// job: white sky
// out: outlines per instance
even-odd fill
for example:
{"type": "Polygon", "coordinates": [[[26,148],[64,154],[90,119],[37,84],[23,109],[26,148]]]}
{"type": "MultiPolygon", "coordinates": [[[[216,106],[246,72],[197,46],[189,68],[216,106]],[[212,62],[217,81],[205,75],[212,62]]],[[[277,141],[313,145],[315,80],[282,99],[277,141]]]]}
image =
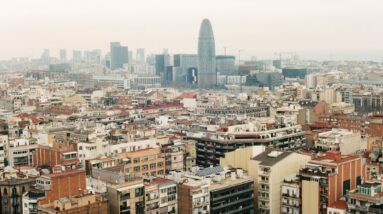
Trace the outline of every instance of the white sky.
{"type": "Polygon", "coordinates": [[[272,55],[276,52],[298,52],[336,54],[372,51],[383,58],[383,0],[0,0],[0,59],[5,59],[16,56],[39,57],[43,48],[50,48],[52,56],[58,56],[59,48],[67,48],[69,56],[72,49],[102,49],[104,54],[108,49],[110,41],[119,41],[133,49],[144,47],[149,52],[159,53],[164,48],[168,48],[171,53],[195,53],[197,49],[197,42],[199,26],[203,18],[209,18],[212,24],[216,42],[216,54],[223,54],[223,46],[228,46],[228,53],[237,54],[237,50],[242,49],[245,56],[253,56],[272,55]]]}

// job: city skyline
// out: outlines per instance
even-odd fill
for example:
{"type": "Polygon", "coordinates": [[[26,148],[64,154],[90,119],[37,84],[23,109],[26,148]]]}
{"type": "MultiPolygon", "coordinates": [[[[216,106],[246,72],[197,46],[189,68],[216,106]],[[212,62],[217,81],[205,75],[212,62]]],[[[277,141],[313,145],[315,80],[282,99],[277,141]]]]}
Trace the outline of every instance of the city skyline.
{"type": "Polygon", "coordinates": [[[240,5],[233,1],[211,1],[207,3],[200,1],[179,3],[174,1],[164,1],[160,3],[153,1],[134,2],[129,4],[119,1],[83,1],[79,3],[72,1],[53,3],[46,1],[36,1],[32,3],[20,0],[1,3],[1,24],[0,59],[8,59],[12,57],[20,57],[39,58],[43,49],[50,48],[52,56],[58,56],[59,49],[77,50],[101,49],[104,55],[107,51],[109,42],[119,41],[125,44],[132,50],[139,48],[145,48],[148,53],[160,53],[163,48],[168,48],[171,53],[197,53],[197,47],[194,41],[198,38],[198,30],[200,19],[209,18],[214,24],[216,39],[216,53],[222,55],[226,46],[228,54],[237,55],[239,50],[245,50],[241,54],[245,58],[256,56],[262,58],[275,58],[277,53],[296,53],[303,58],[326,59],[366,59],[381,60],[383,47],[379,40],[383,35],[378,23],[383,17],[379,10],[383,3],[373,0],[365,1],[334,1],[308,1],[294,0],[287,3],[280,1],[242,1],[240,5]],[[20,3],[26,7],[19,8],[20,3]]]}

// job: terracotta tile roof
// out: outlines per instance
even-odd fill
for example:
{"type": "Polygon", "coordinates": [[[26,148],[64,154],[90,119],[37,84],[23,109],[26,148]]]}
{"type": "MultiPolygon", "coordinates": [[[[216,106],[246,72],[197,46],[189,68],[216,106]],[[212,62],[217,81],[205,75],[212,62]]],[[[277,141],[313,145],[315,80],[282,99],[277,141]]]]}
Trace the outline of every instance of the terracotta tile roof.
{"type": "Polygon", "coordinates": [[[342,200],[339,200],[335,202],[329,206],[329,207],[342,210],[346,210],[347,206],[346,202],[342,200]]]}

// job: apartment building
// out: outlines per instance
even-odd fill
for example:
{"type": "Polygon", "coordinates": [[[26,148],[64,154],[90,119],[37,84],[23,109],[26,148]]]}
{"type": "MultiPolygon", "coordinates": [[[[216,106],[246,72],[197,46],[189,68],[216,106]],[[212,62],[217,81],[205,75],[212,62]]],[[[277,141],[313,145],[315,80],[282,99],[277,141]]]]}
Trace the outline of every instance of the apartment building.
{"type": "Polygon", "coordinates": [[[368,181],[359,185],[356,189],[350,190],[346,196],[347,200],[347,213],[370,213],[383,214],[383,196],[382,183],[379,181],[368,181]]]}
{"type": "Polygon", "coordinates": [[[184,178],[178,185],[178,213],[187,214],[201,213],[206,214],[210,213],[210,201],[209,182],[202,180],[196,180],[184,178]]]}
{"type": "Polygon", "coordinates": [[[327,207],[338,201],[341,197],[345,196],[347,192],[356,188],[360,185],[364,177],[362,162],[361,158],[358,156],[344,155],[337,151],[328,151],[325,155],[314,159],[308,162],[304,168],[300,170],[299,174],[302,182],[302,213],[327,213],[327,207]]]}
{"type": "Polygon", "coordinates": [[[79,192],[79,190],[86,190],[86,184],[85,171],[76,169],[71,169],[69,170],[57,170],[50,174],[46,174],[39,177],[36,181],[36,188],[40,189],[45,191],[45,197],[39,201],[39,205],[44,205],[53,203],[55,200],[59,200],[61,198],[76,196],[79,192]]]}
{"type": "Polygon", "coordinates": [[[7,152],[8,140],[8,136],[6,135],[0,135],[0,170],[3,170],[4,168],[4,163],[7,152]]]}
{"type": "Polygon", "coordinates": [[[210,214],[229,213],[239,213],[250,214],[255,213],[253,199],[253,181],[251,178],[243,176],[242,172],[238,175],[234,172],[231,172],[223,174],[214,176],[212,180],[216,180],[209,186],[210,196],[210,214]]]}
{"type": "Polygon", "coordinates": [[[139,177],[127,177],[126,180],[124,177],[123,182],[119,181],[116,183],[112,181],[107,183],[107,192],[106,196],[109,202],[109,212],[116,214],[130,214],[128,213],[145,214],[145,204],[144,200],[145,194],[143,179],[139,177]]]}
{"type": "Polygon", "coordinates": [[[360,132],[355,132],[349,131],[345,129],[337,129],[333,128],[331,131],[323,132],[318,134],[318,139],[315,143],[315,148],[321,151],[328,151],[330,150],[335,151],[339,151],[343,154],[352,154],[362,149],[363,147],[360,132]]]}
{"type": "Polygon", "coordinates": [[[301,210],[301,187],[299,178],[294,174],[293,175],[287,176],[285,177],[281,186],[281,209],[280,213],[285,214],[298,214],[302,213],[301,210]]]}
{"type": "Polygon", "coordinates": [[[35,139],[28,139],[20,138],[18,139],[10,140],[9,143],[7,150],[8,148],[8,154],[7,156],[9,163],[10,166],[28,166],[32,165],[32,156],[34,152],[38,146],[35,139]]]}
{"type": "Polygon", "coordinates": [[[58,165],[64,166],[67,169],[71,169],[76,168],[80,161],[78,157],[78,153],[75,144],[63,143],[63,144],[56,142],[52,142],[52,146],[46,145],[38,145],[35,151],[32,156],[33,166],[37,167],[38,166],[49,166],[53,168],[58,165]]]}
{"type": "Polygon", "coordinates": [[[164,178],[151,178],[145,180],[145,212],[149,214],[155,214],[159,213],[168,214],[177,213],[177,183],[171,180],[164,178]]]}
{"type": "Polygon", "coordinates": [[[0,210],[1,208],[0,213],[23,213],[23,211],[22,194],[32,188],[36,181],[36,177],[30,177],[27,176],[23,177],[13,177],[8,179],[4,179],[0,181],[0,201],[1,205],[0,210]]]}
{"type": "Polygon", "coordinates": [[[144,149],[136,151],[118,154],[125,162],[124,171],[131,174],[151,176],[164,175],[165,173],[165,158],[161,152],[160,148],[151,148],[147,149],[144,149]]]}
{"type": "Polygon", "coordinates": [[[267,130],[261,130],[253,131],[248,129],[244,129],[240,131],[223,132],[216,132],[212,133],[208,132],[197,134],[193,134],[189,133],[189,137],[196,140],[197,156],[197,165],[200,166],[206,167],[218,165],[220,158],[224,157],[225,153],[233,151],[239,148],[260,145],[270,146],[284,150],[293,150],[305,147],[306,144],[303,130],[300,125],[294,125],[278,128],[271,128],[267,130]]]}
{"type": "Polygon", "coordinates": [[[298,172],[311,158],[310,156],[293,152],[285,151],[270,150],[266,150],[266,151],[254,157],[252,162],[253,166],[248,167],[257,167],[257,179],[255,182],[258,188],[256,193],[258,198],[258,213],[276,213],[281,212],[281,185],[284,181],[284,177],[298,172]]]}
{"type": "Polygon", "coordinates": [[[108,205],[108,201],[104,197],[100,195],[88,194],[80,194],[73,197],[64,197],[54,201],[53,205],[45,206],[41,206],[37,209],[39,214],[68,214],[72,213],[81,214],[109,214],[108,205]]]}

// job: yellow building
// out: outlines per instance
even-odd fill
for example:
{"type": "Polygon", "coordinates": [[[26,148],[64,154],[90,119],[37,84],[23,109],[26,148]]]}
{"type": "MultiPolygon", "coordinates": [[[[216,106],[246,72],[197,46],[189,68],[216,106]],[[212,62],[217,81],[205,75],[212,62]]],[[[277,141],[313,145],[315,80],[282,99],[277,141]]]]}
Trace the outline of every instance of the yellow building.
{"type": "Polygon", "coordinates": [[[131,173],[131,174],[151,176],[164,175],[165,173],[165,159],[161,152],[160,148],[150,148],[148,149],[144,149],[136,151],[123,153],[119,154],[120,157],[124,159],[126,163],[124,167],[126,173],[131,173]]]}
{"type": "Polygon", "coordinates": [[[258,178],[254,181],[258,187],[256,194],[258,198],[258,213],[281,213],[281,186],[285,177],[292,174],[297,174],[302,167],[312,158],[307,155],[300,154],[293,152],[270,150],[268,150],[253,158],[254,162],[249,162],[255,165],[248,166],[251,168],[257,168],[255,174],[258,174],[258,178]]]}
{"type": "Polygon", "coordinates": [[[145,195],[143,179],[139,178],[132,178],[131,180],[116,184],[107,184],[107,192],[106,196],[109,202],[109,213],[144,213],[145,207],[144,199],[145,195]]]}

